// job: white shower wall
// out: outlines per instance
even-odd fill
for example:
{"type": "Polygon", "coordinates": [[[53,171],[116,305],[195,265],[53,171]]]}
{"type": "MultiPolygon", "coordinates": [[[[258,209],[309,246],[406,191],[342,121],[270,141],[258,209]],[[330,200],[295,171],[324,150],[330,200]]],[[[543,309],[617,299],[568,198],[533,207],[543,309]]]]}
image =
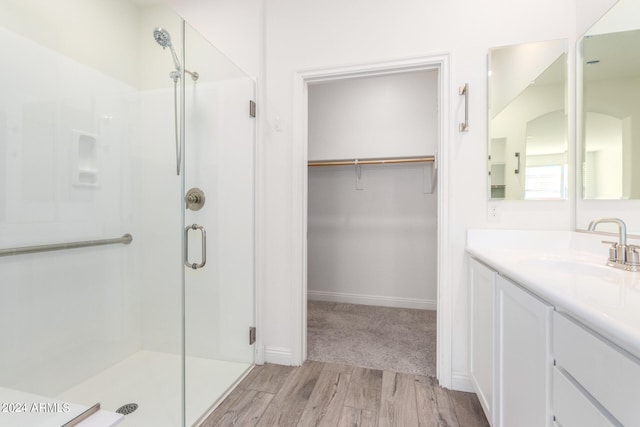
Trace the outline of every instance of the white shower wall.
{"type": "MultiPolygon", "coordinates": [[[[3,160],[0,164],[0,232],[3,248],[117,237],[132,230],[131,190],[129,186],[129,169],[126,164],[128,123],[135,89],[3,28],[0,32],[0,48],[13,60],[2,81],[0,148],[3,160]],[[94,185],[74,185],[79,166],[73,160],[78,148],[73,132],[97,136],[94,155],[97,180],[94,185]]],[[[2,386],[53,396],[96,371],[107,367],[138,348],[140,340],[138,287],[132,276],[131,246],[116,245],[0,258],[0,323],[7,333],[0,342],[2,361],[0,380],[2,386]]]]}

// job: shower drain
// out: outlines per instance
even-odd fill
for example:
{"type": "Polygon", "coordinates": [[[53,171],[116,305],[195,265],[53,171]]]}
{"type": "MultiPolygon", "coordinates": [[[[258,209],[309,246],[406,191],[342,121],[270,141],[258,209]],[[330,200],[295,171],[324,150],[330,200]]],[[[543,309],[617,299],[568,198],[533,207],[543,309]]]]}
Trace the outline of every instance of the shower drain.
{"type": "Polygon", "coordinates": [[[118,409],[117,408],[116,413],[127,415],[132,413],[138,408],[138,404],[134,403],[129,403],[122,406],[118,409]]]}

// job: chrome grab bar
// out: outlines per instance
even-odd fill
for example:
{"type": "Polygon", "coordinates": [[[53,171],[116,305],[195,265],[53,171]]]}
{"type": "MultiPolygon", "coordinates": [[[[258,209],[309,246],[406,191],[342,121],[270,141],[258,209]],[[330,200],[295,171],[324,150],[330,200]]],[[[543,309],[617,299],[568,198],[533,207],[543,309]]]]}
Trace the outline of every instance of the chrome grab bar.
{"type": "Polygon", "coordinates": [[[184,263],[186,267],[196,270],[205,266],[206,262],[206,232],[203,226],[197,224],[193,224],[185,227],[185,254],[184,263]],[[188,253],[188,246],[189,230],[200,230],[202,235],[202,242],[201,263],[190,263],[188,253]]]}
{"type": "Polygon", "coordinates": [[[0,257],[7,256],[18,255],[42,252],[71,249],[121,243],[127,245],[132,242],[132,238],[131,234],[125,234],[119,238],[96,240],[81,241],[55,244],[39,245],[2,249],[0,249],[0,257]]]}

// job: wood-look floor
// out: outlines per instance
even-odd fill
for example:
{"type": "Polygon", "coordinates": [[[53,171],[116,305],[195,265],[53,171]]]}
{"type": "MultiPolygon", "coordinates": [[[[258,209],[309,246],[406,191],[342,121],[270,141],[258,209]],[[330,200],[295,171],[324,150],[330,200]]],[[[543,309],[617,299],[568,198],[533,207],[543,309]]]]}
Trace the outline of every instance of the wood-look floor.
{"type": "Polygon", "coordinates": [[[487,421],[475,394],[447,390],[438,386],[434,378],[322,362],[308,361],[302,367],[291,367],[269,364],[256,367],[203,423],[201,427],[226,426],[259,426],[263,427],[286,426],[332,426],[465,427],[488,427],[487,421]]]}

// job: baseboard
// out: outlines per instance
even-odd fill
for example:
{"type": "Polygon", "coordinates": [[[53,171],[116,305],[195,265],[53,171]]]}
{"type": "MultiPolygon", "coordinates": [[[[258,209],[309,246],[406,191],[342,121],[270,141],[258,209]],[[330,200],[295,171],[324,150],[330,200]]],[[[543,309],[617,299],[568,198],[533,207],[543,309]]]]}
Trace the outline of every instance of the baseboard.
{"type": "Polygon", "coordinates": [[[458,391],[471,392],[475,393],[475,389],[473,387],[470,375],[466,372],[458,372],[454,371],[452,374],[452,383],[451,389],[458,391]]]}
{"type": "Polygon", "coordinates": [[[432,310],[436,310],[438,301],[413,298],[392,297],[384,296],[368,295],[344,293],[307,290],[307,297],[311,300],[337,302],[378,306],[432,310]]]}
{"type": "Polygon", "coordinates": [[[270,347],[266,346],[264,350],[264,360],[266,363],[270,363],[287,366],[294,366],[293,361],[292,354],[291,350],[287,348],[274,347],[270,347]]]}

